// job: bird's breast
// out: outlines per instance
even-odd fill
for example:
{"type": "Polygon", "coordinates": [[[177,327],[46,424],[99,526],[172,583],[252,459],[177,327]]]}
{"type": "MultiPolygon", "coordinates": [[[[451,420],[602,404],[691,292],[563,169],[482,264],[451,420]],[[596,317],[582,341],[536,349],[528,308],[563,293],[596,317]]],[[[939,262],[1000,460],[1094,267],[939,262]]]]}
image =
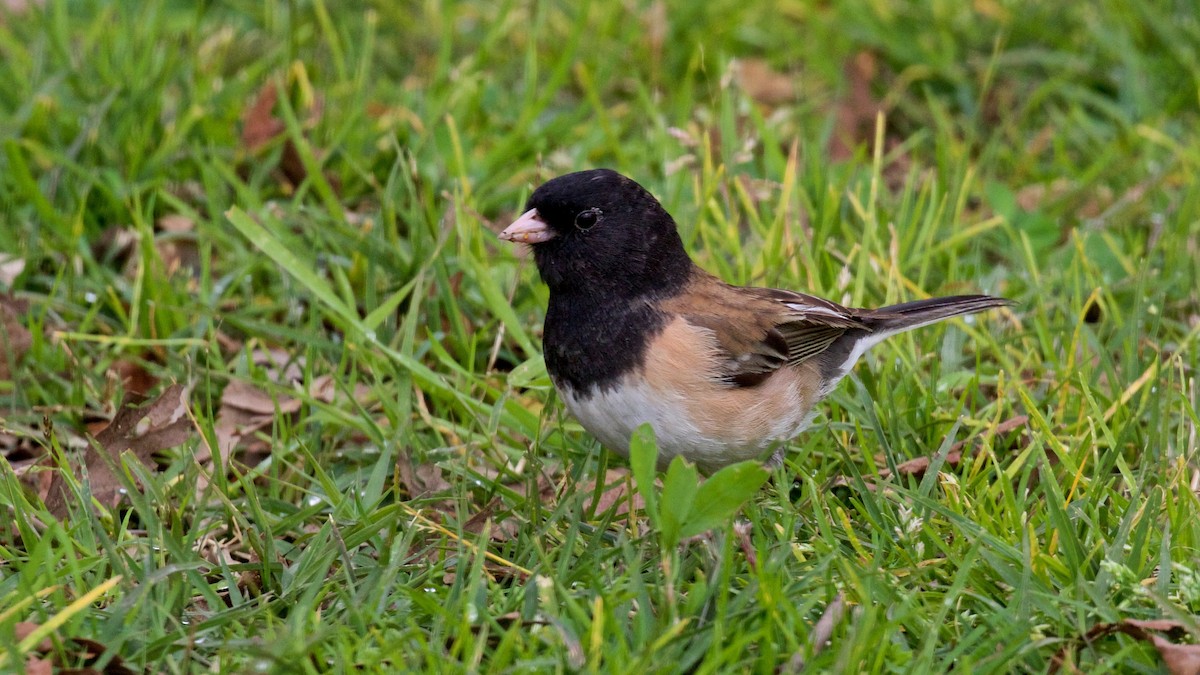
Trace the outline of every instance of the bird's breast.
{"type": "Polygon", "coordinates": [[[807,426],[820,382],[814,366],[806,364],[782,368],[755,387],[733,387],[719,378],[719,347],[712,332],[675,316],[647,343],[641,363],[618,377],[607,386],[579,386],[551,374],[569,411],[608,448],[627,457],[631,433],[641,425],[649,422],[656,432],[662,467],[675,456],[682,455],[709,471],[733,462],[760,457],[767,449],[800,433],[807,426]]]}

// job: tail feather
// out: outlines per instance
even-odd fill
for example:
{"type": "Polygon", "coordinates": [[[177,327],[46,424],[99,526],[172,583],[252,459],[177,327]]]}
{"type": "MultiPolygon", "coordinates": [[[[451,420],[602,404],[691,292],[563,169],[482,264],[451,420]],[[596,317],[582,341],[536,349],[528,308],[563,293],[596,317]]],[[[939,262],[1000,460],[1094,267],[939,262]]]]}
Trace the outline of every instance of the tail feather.
{"type": "Polygon", "coordinates": [[[891,334],[923,326],[956,316],[975,313],[989,309],[1012,305],[1012,301],[1002,298],[984,295],[962,295],[927,299],[902,303],[863,313],[860,317],[874,332],[891,334]]]}
{"type": "Polygon", "coordinates": [[[966,295],[962,296],[941,297],[903,303],[874,310],[856,310],[856,317],[864,324],[864,328],[848,330],[828,347],[820,356],[822,374],[825,379],[822,389],[827,394],[866,351],[894,334],[913,329],[953,317],[1015,304],[1011,300],[985,295],[966,295]]]}

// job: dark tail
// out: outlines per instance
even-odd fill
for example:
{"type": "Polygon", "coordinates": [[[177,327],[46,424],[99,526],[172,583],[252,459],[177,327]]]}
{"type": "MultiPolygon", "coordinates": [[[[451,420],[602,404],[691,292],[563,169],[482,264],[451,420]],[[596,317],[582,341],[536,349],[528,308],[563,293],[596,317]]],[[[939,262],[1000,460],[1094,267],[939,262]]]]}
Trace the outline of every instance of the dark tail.
{"type": "Polygon", "coordinates": [[[911,329],[937,322],[951,317],[975,313],[994,308],[1012,305],[1013,301],[997,297],[982,295],[963,295],[920,300],[893,305],[874,310],[863,311],[859,316],[876,332],[889,334],[911,329]]]}

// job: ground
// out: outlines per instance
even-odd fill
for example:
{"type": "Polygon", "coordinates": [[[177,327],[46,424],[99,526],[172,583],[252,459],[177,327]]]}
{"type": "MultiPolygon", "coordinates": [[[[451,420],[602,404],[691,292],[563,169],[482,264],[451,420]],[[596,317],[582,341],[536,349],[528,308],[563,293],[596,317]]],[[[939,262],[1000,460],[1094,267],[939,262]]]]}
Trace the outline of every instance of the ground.
{"type": "Polygon", "coordinates": [[[537,2],[114,2],[0,2],[0,670],[78,666],[170,672],[619,671],[1046,672],[1185,672],[1200,631],[1200,463],[1197,371],[1200,328],[1200,12],[1192,2],[881,1],[537,2]],[[546,294],[526,253],[496,238],[537,184],[560,173],[603,165],[639,180],[673,212],[695,260],[728,281],[793,288],[861,307],[973,291],[1009,296],[1017,306],[894,338],[863,361],[769,475],[748,469],[701,494],[716,512],[684,514],[677,499],[705,489],[682,467],[657,487],[599,448],[555,400],[539,356],[546,294]]]}

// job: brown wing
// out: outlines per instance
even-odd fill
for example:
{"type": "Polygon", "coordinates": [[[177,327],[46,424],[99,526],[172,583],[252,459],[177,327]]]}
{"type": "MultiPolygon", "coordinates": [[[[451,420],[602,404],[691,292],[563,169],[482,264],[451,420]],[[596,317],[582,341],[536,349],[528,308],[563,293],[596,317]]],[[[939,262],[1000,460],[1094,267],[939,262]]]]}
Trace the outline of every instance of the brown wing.
{"type": "Polygon", "coordinates": [[[711,330],[725,356],[721,377],[733,386],[755,386],[784,365],[799,364],[823,352],[849,329],[865,329],[864,324],[850,310],[820,298],[778,289],[733,287],[708,276],[696,279],[686,292],[664,304],[664,309],[681,316],[690,323],[711,330]]]}

